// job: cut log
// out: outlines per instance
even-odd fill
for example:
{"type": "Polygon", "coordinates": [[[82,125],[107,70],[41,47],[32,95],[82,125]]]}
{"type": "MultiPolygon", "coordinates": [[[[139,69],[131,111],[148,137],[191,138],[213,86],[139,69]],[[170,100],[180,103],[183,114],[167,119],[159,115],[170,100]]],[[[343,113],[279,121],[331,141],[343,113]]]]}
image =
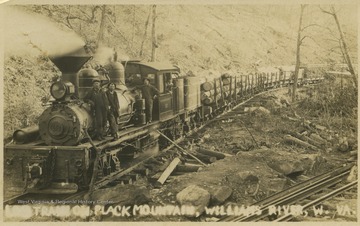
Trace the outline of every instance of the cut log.
{"type": "Polygon", "coordinates": [[[301,140],[297,138],[293,137],[290,135],[285,135],[284,137],[285,141],[291,143],[296,144],[303,147],[308,148],[315,151],[320,151],[320,149],[315,146],[301,140]]]}
{"type": "Polygon", "coordinates": [[[211,88],[212,90],[214,86],[212,82],[206,82],[202,84],[201,85],[202,90],[207,91],[211,90],[211,88]]]}
{"type": "Polygon", "coordinates": [[[194,166],[203,167],[203,166],[197,163],[193,163],[185,162],[184,165],[189,166],[194,166]]]}
{"type": "Polygon", "coordinates": [[[173,176],[180,176],[186,174],[191,172],[182,172],[178,171],[174,171],[170,174],[173,176]]]}
{"type": "Polygon", "coordinates": [[[185,161],[187,163],[197,165],[195,164],[199,164],[197,163],[199,162],[194,159],[190,158],[186,158],[185,161]]]}
{"type": "Polygon", "coordinates": [[[197,165],[199,166],[194,165],[190,166],[192,165],[177,165],[176,168],[176,172],[194,172],[198,171],[198,169],[202,166],[197,165]]]}
{"type": "Polygon", "coordinates": [[[225,157],[225,154],[224,154],[220,152],[215,151],[207,150],[203,148],[200,148],[196,151],[202,154],[208,155],[211,156],[216,157],[217,160],[222,159],[226,158],[225,157]]]}
{"type": "Polygon", "coordinates": [[[320,125],[314,124],[313,123],[314,128],[315,128],[321,131],[325,131],[326,129],[326,127],[320,125]]]}
{"type": "Polygon", "coordinates": [[[314,133],[311,133],[309,137],[314,140],[322,144],[326,144],[327,142],[327,141],[318,135],[314,133]]]}
{"type": "Polygon", "coordinates": [[[174,170],[179,163],[180,163],[180,159],[179,158],[175,158],[169,165],[165,170],[157,181],[157,183],[163,184],[170,175],[174,170]]]}
{"type": "Polygon", "coordinates": [[[213,103],[213,99],[209,97],[208,97],[204,99],[203,98],[202,103],[204,103],[206,105],[211,105],[209,104],[213,103]]]}
{"type": "Polygon", "coordinates": [[[195,156],[202,161],[206,163],[212,163],[216,161],[217,160],[216,157],[206,155],[199,153],[195,153],[195,156]]]}
{"type": "Polygon", "coordinates": [[[348,142],[345,137],[344,139],[340,139],[338,146],[338,150],[342,152],[344,152],[349,151],[349,147],[348,142]]]}
{"type": "Polygon", "coordinates": [[[296,132],[289,132],[289,134],[299,139],[309,143],[310,144],[315,146],[319,148],[323,147],[322,146],[322,144],[306,136],[296,132]]]}
{"type": "Polygon", "coordinates": [[[222,80],[223,85],[225,86],[230,84],[230,79],[228,78],[223,77],[222,80]]]}

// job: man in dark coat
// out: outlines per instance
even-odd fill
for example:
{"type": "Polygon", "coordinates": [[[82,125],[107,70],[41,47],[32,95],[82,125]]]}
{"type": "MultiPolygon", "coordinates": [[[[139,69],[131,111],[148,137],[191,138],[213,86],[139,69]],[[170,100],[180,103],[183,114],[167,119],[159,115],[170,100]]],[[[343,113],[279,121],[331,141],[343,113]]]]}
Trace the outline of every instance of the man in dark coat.
{"type": "Polygon", "coordinates": [[[117,94],[115,91],[116,86],[114,83],[110,83],[108,86],[108,90],[106,91],[106,95],[109,103],[110,109],[108,112],[108,115],[107,115],[110,126],[111,133],[114,138],[114,139],[118,139],[118,133],[117,135],[118,130],[118,126],[116,120],[120,115],[119,112],[119,103],[117,94]]]}
{"type": "Polygon", "coordinates": [[[93,88],[88,92],[84,98],[84,101],[90,103],[91,106],[95,116],[94,115],[95,123],[95,136],[94,138],[98,140],[104,140],[104,128],[106,124],[107,120],[107,112],[109,109],[109,105],[108,100],[104,91],[102,90],[100,85],[101,83],[99,79],[94,79],[93,82],[93,88]]]}
{"type": "Polygon", "coordinates": [[[145,78],[144,80],[144,84],[141,88],[142,96],[144,100],[145,98],[145,107],[146,119],[147,123],[151,123],[152,119],[153,101],[154,97],[155,99],[158,94],[159,96],[159,90],[150,84],[150,82],[148,78],[145,78]]]}

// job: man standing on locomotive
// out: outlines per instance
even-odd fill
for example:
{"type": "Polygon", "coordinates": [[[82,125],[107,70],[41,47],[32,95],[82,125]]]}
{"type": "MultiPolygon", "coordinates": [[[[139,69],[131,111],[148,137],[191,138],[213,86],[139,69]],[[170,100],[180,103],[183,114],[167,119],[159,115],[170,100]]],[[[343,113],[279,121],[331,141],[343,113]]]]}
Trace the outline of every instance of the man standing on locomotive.
{"type": "Polygon", "coordinates": [[[152,119],[153,101],[154,97],[155,99],[158,94],[159,96],[159,90],[150,84],[150,80],[148,78],[144,78],[144,84],[141,88],[142,97],[145,99],[145,107],[146,119],[147,123],[151,123],[152,119]]]}
{"type": "Polygon", "coordinates": [[[119,117],[119,103],[117,94],[115,91],[116,86],[115,83],[111,82],[108,86],[108,90],[106,91],[106,95],[109,103],[110,109],[107,115],[110,126],[111,133],[114,138],[114,139],[118,139],[118,133],[117,135],[118,129],[118,127],[116,119],[119,117]]]}
{"type": "Polygon", "coordinates": [[[104,128],[106,124],[107,120],[107,112],[110,108],[107,97],[105,93],[101,88],[101,82],[99,79],[95,78],[92,82],[93,84],[93,88],[88,92],[84,98],[84,101],[90,103],[93,113],[94,111],[95,127],[95,135],[94,139],[99,140],[104,140],[104,128]]]}

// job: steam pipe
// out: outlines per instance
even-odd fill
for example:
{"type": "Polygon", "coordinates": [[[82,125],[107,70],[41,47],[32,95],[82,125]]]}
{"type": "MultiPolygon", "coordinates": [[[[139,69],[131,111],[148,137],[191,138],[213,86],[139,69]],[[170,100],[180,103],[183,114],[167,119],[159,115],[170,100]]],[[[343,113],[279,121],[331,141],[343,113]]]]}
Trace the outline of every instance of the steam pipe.
{"type": "Polygon", "coordinates": [[[28,143],[35,140],[39,137],[39,126],[37,125],[33,125],[35,126],[32,126],[21,129],[16,130],[13,134],[13,138],[16,143],[21,144],[28,143]]]}

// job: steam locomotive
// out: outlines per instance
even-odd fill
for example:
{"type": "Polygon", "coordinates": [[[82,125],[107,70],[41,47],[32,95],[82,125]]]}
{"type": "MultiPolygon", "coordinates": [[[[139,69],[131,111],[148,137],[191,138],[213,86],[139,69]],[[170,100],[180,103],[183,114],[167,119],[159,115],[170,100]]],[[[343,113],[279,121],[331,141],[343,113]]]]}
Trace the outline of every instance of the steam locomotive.
{"type": "MultiPolygon", "coordinates": [[[[249,97],[255,93],[268,89],[292,83],[293,79],[290,74],[280,68],[263,70],[253,74],[235,76],[226,73],[216,78],[203,81],[197,76],[182,76],[178,67],[166,63],[133,61],[120,62],[114,61],[103,67],[108,71],[105,75],[91,68],[82,68],[87,62],[92,57],[83,48],[62,56],[49,57],[62,73],[61,79],[53,83],[50,88],[52,99],[40,117],[38,125],[14,131],[13,138],[14,142],[5,146],[4,159],[4,184],[5,198],[20,193],[45,193],[58,194],[73,193],[81,189],[87,189],[97,165],[97,181],[104,181],[122,170],[137,159],[142,154],[156,154],[159,150],[159,144],[164,144],[156,130],[160,130],[171,139],[175,140],[220,113],[236,105],[241,98],[249,97]],[[90,105],[84,102],[83,98],[92,86],[92,81],[95,77],[101,79],[103,85],[111,81],[116,84],[116,91],[120,105],[119,129],[119,138],[115,140],[109,137],[101,141],[92,141],[91,137],[94,132],[94,120],[90,105]],[[159,90],[159,96],[154,102],[152,124],[146,124],[144,111],[145,107],[144,101],[136,88],[141,85],[144,78],[148,78],[151,84],[159,90]],[[102,150],[97,159],[97,150],[102,150]]],[[[303,75],[298,81],[306,81],[303,75]]]]}

